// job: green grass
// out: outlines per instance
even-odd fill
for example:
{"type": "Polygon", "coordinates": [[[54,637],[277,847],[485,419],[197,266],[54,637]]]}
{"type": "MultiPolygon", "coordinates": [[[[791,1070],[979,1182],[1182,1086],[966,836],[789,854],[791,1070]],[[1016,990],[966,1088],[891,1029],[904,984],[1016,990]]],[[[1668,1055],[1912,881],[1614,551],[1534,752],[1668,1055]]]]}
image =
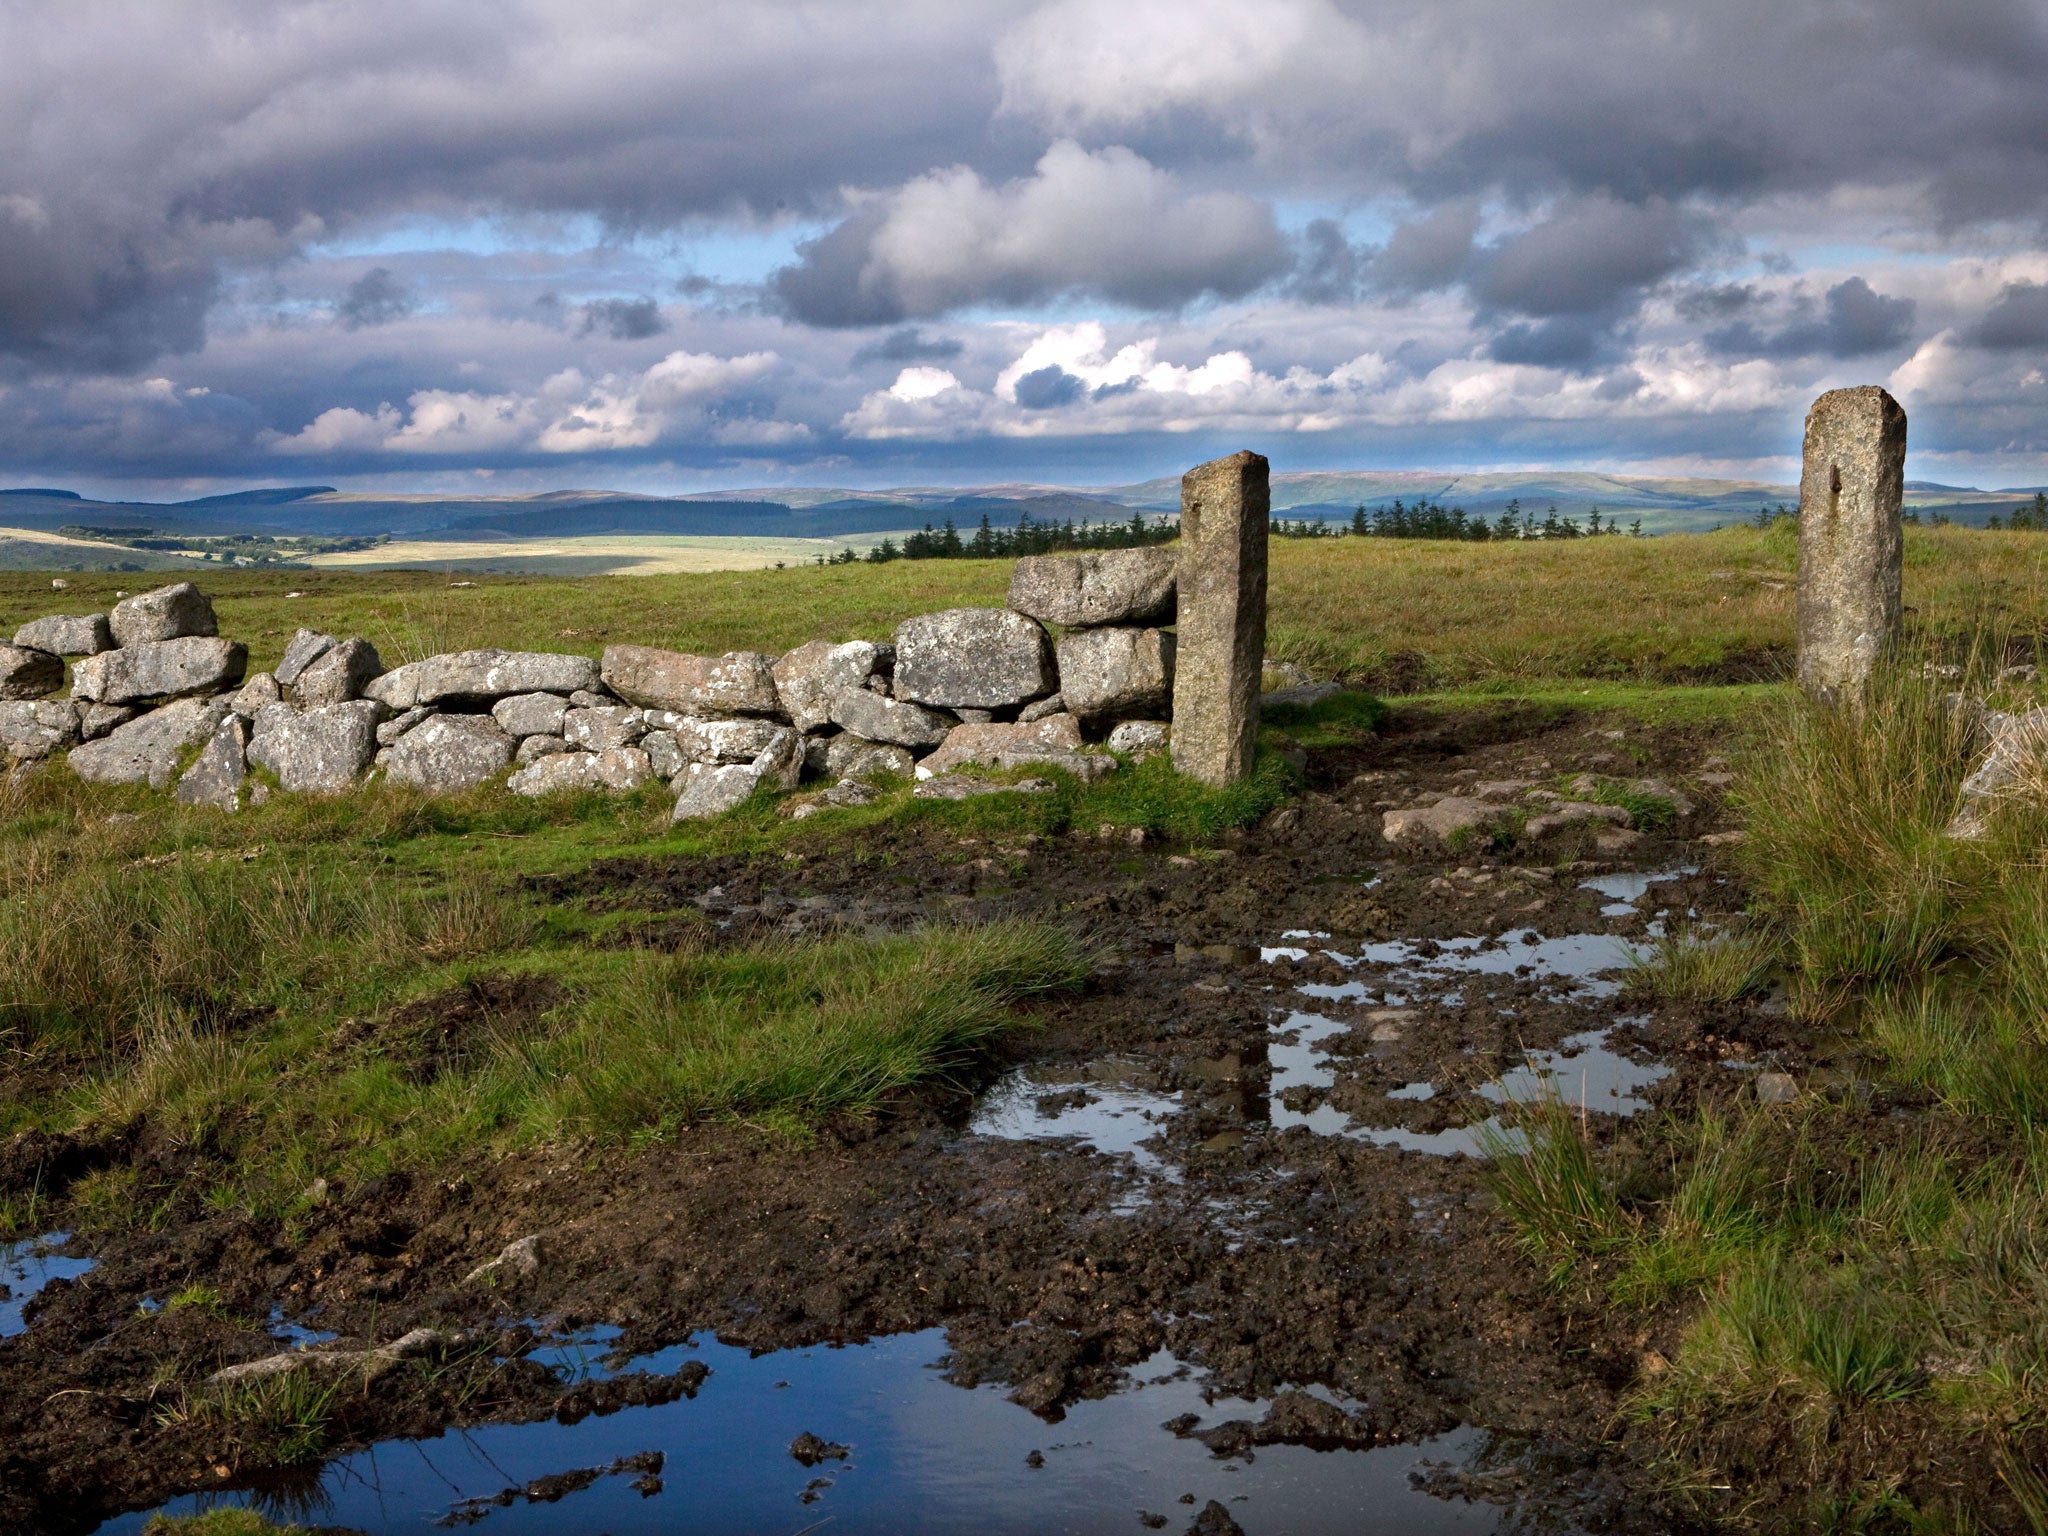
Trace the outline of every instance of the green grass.
{"type": "Polygon", "coordinates": [[[222,1508],[191,1516],[153,1515],[144,1528],[144,1536],[274,1536],[303,1529],[295,1525],[283,1526],[272,1523],[254,1511],[241,1508],[222,1508]]]}
{"type": "MultiPolygon", "coordinates": [[[[1782,968],[1804,1024],[1832,1032],[1847,1064],[1839,1081],[1809,1080],[1796,1104],[1768,1108],[1748,1101],[1660,1122],[1600,1153],[1552,1126],[1526,1156],[1496,1159],[1494,1188],[1521,1239],[1561,1283],[1680,1330],[1670,1368],[1640,1385],[1634,1412],[1667,1446],[1678,1485],[1757,1491],[1738,1523],[1892,1530],[1956,1530],[2024,1525],[2030,1478],[2048,1450],[2048,939],[2048,815],[2023,799],[1996,808],[1981,840],[1944,836],[1975,752],[1965,724],[1942,700],[1959,682],[1921,676],[1922,652],[1887,672],[1859,707],[1826,710],[1786,699],[1753,721],[1737,795],[1750,832],[1738,855],[1756,904],[1752,926],[1719,936],[1671,935],[1631,980],[1640,995],[1726,1006],[1782,968]]],[[[2006,644],[1959,644],[1966,690],[1984,692],[2006,644]]]]}

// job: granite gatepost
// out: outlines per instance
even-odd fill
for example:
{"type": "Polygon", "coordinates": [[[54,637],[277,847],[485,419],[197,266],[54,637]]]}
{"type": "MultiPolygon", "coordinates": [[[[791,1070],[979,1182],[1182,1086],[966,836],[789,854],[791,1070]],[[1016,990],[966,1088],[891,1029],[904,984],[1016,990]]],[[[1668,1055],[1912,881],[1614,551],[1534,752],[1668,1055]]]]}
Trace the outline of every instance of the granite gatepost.
{"type": "Polygon", "coordinates": [[[1265,643],[1269,522],[1269,461],[1245,451],[1198,466],[1183,477],[1179,549],[1176,576],[1178,607],[1171,752],[1176,769],[1204,783],[1220,787],[1249,775],[1254,754],[1265,643]]]}

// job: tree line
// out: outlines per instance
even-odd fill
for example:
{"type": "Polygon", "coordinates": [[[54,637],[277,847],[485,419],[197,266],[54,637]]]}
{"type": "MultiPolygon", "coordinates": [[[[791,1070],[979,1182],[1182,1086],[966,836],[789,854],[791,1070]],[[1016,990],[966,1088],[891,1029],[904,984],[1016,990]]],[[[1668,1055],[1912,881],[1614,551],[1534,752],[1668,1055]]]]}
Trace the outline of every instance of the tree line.
{"type": "Polygon", "coordinates": [[[1639,517],[1625,531],[1618,519],[1606,516],[1597,506],[1590,509],[1585,522],[1560,514],[1553,503],[1541,519],[1514,498],[1495,519],[1469,514],[1461,507],[1447,508],[1426,498],[1411,505],[1400,499],[1369,511],[1361,503],[1347,523],[1277,519],[1271,524],[1274,536],[1290,538],[1370,537],[1404,539],[1457,540],[1476,542],[1507,540],[1562,540],[1621,535],[1644,537],[1639,517]]]}

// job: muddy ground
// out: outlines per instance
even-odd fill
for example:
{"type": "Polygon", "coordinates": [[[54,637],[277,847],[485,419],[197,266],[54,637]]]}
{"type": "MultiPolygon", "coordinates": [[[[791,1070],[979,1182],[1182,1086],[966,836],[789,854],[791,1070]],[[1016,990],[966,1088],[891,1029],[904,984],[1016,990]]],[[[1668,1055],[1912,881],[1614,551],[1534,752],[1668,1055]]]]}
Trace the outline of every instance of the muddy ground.
{"type": "MultiPolygon", "coordinates": [[[[742,1126],[698,1127],[645,1152],[573,1153],[332,1189],[309,1237],[291,1246],[277,1228],[203,1213],[148,1237],[80,1235],[97,1268],[31,1301],[26,1331],[0,1342],[0,1529],[75,1533],[185,1490],[238,1486],[268,1474],[259,1437],[179,1412],[180,1385],[280,1348],[273,1333],[244,1320],[277,1314],[362,1346],[435,1327],[417,1355],[341,1395],[329,1449],[494,1418],[570,1417],[685,1393],[693,1382],[633,1373],[573,1386],[523,1355],[535,1335],[516,1319],[619,1326],[621,1350],[639,1353],[702,1330],[757,1350],[944,1326],[957,1383],[998,1382],[1049,1420],[1164,1346],[1224,1392],[1270,1399],[1266,1416],[1201,1432],[1220,1455],[1279,1441],[1328,1447],[1411,1441],[1463,1423],[1484,1426],[1516,1450],[1475,1494],[1513,1506],[1530,1525],[1621,1531],[1685,1529],[1617,1414],[1627,1388],[1675,1342],[1560,1299],[1511,1243],[1475,1163],[1290,1123],[1332,1113],[1354,1126],[1427,1137],[1488,1116],[1477,1089],[1525,1058],[1625,1016],[1609,1047],[1671,1068],[1642,1098],[1686,1102],[1744,1091],[1743,1063],[1807,1066],[1769,1011],[1637,1006],[1611,989],[1593,998],[1508,961],[1395,996],[1392,964],[1349,964],[1374,941],[1413,940],[1410,963],[1444,953],[1515,955],[1520,933],[1641,935],[1657,908],[1726,917],[1740,902],[1701,836],[1722,828],[1714,733],[1503,710],[1485,715],[1398,714],[1375,740],[1311,754],[1304,798],[1201,853],[1083,829],[1055,840],[978,843],[900,827],[793,857],[605,863],[548,887],[553,899],[656,913],[642,939],[699,942],[707,915],[725,938],[1034,914],[1073,926],[1100,958],[1085,993],[1046,1000],[973,1084],[926,1090],[796,1148],[742,1126]],[[1676,827],[1602,849],[1589,826],[1533,850],[1392,850],[1379,835],[1382,809],[1504,778],[1552,782],[1580,771],[1665,778],[1692,806],[1676,827]],[[1111,1086],[1174,1099],[1143,1165],[1080,1144],[968,1134],[977,1094],[1022,1062],[1051,1086],[1032,1112],[1054,1116],[1111,1086]],[[1275,1094],[1275,1015],[1295,1007],[1325,1020],[1326,1078],[1275,1094]],[[1686,867],[1631,909],[1581,882],[1606,873],[1686,867]],[[137,1305],[201,1281],[219,1290],[220,1306],[141,1315],[137,1305]],[[533,1264],[506,1262],[486,1285],[462,1280],[512,1241],[537,1234],[533,1264]],[[1333,1387],[1346,1407],[1291,1389],[1333,1387]]],[[[22,1141],[0,1148],[0,1187],[41,1177],[48,1191],[111,1158],[152,1167],[168,1188],[191,1175],[193,1154],[140,1127],[104,1146],[22,1141]]],[[[387,1023],[417,1045],[418,1071],[462,1058],[464,1030],[548,1002],[480,987],[387,1023]]],[[[1623,1120],[1594,1115],[1601,1135],[1630,1134],[1623,1120]]]]}

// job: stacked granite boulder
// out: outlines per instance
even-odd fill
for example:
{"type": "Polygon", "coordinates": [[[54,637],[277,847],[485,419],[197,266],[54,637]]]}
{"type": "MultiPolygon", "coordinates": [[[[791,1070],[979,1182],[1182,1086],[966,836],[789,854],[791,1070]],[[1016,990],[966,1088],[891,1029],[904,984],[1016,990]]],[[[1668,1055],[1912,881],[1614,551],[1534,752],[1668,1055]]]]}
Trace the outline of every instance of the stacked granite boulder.
{"type": "Polygon", "coordinates": [[[1173,668],[1174,558],[1160,548],[1020,560],[1006,608],[961,608],[906,620],[889,643],[813,641],[779,658],[746,650],[709,658],[636,645],[609,646],[601,657],[484,649],[434,656],[388,669],[369,640],[299,629],[274,671],[246,676],[247,648],[220,636],[211,602],[188,582],[123,600],[109,614],[51,616],[23,626],[0,652],[0,750],[17,761],[66,752],[73,771],[94,782],[146,782],[187,802],[234,810],[277,787],[292,794],[337,794],[372,775],[439,795],[503,779],[515,794],[636,790],[658,778],[676,790],[675,819],[712,817],[749,799],[764,784],[789,792],[805,778],[835,781],[836,804],[863,797],[881,774],[919,779],[919,793],[953,797],[983,786],[957,769],[1059,767],[1089,780],[1116,769],[1116,754],[1163,750],[1173,668]],[[56,697],[71,658],[71,697],[56,697]]]}

